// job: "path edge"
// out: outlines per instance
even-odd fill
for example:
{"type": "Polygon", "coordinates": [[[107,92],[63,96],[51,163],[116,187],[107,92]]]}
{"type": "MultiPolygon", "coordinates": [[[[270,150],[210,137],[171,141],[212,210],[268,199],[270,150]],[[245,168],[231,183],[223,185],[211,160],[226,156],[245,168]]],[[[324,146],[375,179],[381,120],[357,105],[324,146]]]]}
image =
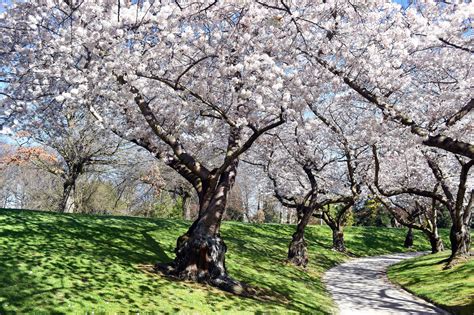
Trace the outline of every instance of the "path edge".
{"type": "MultiPolygon", "coordinates": [[[[324,272],[321,278],[324,289],[328,292],[334,307],[331,314],[335,315],[339,314],[339,308],[331,293],[328,290],[325,276],[328,271],[338,266],[356,259],[374,257],[388,255],[393,255],[409,253],[422,253],[421,255],[414,257],[407,258],[401,261],[387,267],[383,272],[385,277],[389,283],[402,290],[409,293],[415,297],[420,299],[437,307],[451,315],[457,315],[461,313],[455,313],[451,310],[447,306],[438,304],[430,299],[422,297],[416,294],[410,290],[399,284],[391,280],[388,275],[388,269],[393,266],[397,264],[407,260],[425,256],[431,253],[428,251],[411,251],[409,250],[404,252],[390,253],[378,255],[371,256],[355,257],[349,257],[349,259],[335,265],[329,269],[324,272]]],[[[465,315],[464,313],[460,315],[465,315]]]]}
{"type": "MultiPolygon", "coordinates": [[[[389,266],[388,267],[385,271],[386,278],[387,278],[390,283],[399,288],[413,295],[414,296],[434,305],[439,308],[452,315],[463,314],[461,313],[452,312],[454,311],[451,309],[456,307],[451,307],[444,305],[438,303],[429,298],[418,295],[414,292],[406,287],[396,282],[392,281],[388,275],[388,269],[402,262],[402,261],[399,262],[389,266]]],[[[426,252],[426,253],[417,257],[413,257],[405,260],[415,259],[419,257],[423,257],[431,254],[430,252],[426,252]]]]}

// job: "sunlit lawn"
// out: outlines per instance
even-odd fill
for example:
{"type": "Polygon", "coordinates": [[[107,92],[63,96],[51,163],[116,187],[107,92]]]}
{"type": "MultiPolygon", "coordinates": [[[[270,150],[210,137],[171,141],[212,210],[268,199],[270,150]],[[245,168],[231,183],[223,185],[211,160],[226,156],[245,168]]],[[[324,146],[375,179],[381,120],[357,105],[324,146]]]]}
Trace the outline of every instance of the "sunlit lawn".
{"type": "Polygon", "coordinates": [[[469,261],[456,265],[453,269],[443,270],[445,264],[444,261],[449,256],[449,252],[446,252],[437,254],[420,257],[404,261],[389,268],[389,278],[417,295],[421,296],[457,314],[461,314],[470,315],[474,314],[474,256],[469,261]]]}
{"type": "MultiPolygon", "coordinates": [[[[236,312],[279,312],[330,313],[333,309],[333,304],[320,281],[323,271],[348,258],[329,249],[331,244],[330,231],[327,227],[310,227],[307,233],[310,255],[310,264],[307,271],[283,263],[294,226],[271,224],[261,225],[225,222],[221,231],[228,248],[226,260],[230,274],[237,279],[267,290],[267,294],[254,298],[243,298],[222,292],[205,286],[171,280],[150,272],[152,264],[171,260],[176,238],[185,231],[189,223],[185,221],[78,215],[63,215],[45,212],[10,210],[0,210],[0,313],[29,313],[33,312],[62,313],[91,313],[137,312],[174,313],[179,312],[204,313],[229,311],[236,312]]],[[[346,230],[347,248],[355,255],[371,255],[403,251],[404,229],[390,229],[353,227],[346,230]]],[[[428,244],[421,235],[417,233],[414,250],[428,250],[428,244]]]]}

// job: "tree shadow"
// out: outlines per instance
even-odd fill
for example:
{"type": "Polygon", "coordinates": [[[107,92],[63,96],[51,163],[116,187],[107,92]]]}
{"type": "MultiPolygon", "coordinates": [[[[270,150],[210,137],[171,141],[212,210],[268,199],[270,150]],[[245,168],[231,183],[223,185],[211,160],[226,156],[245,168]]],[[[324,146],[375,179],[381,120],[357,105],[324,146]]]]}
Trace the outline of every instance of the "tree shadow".
{"type": "Polygon", "coordinates": [[[136,267],[141,263],[151,263],[157,260],[169,260],[169,248],[160,245],[151,234],[157,231],[182,228],[181,224],[164,221],[157,222],[132,218],[101,218],[76,215],[58,215],[49,213],[1,210],[0,217],[0,313],[21,312],[69,313],[79,310],[85,310],[99,312],[106,309],[108,304],[126,305],[128,310],[140,310],[143,302],[140,296],[148,290],[151,296],[158,296],[165,280],[149,279],[136,267]]]}
{"type": "Polygon", "coordinates": [[[286,253],[291,227],[267,227],[227,223],[223,225],[223,235],[228,246],[227,265],[232,276],[255,287],[261,288],[256,298],[242,298],[198,284],[171,280],[146,270],[157,262],[170,262],[177,237],[186,231],[189,223],[171,220],[155,220],[127,217],[101,217],[89,215],[68,215],[36,211],[0,210],[0,313],[30,313],[34,312],[63,314],[91,312],[98,313],[127,312],[155,312],[173,314],[181,310],[198,313],[213,309],[223,311],[271,311],[280,312],[284,310],[306,313],[311,312],[327,313],[330,308],[329,300],[318,275],[312,275],[292,266],[284,266],[281,262],[286,253]],[[322,296],[328,303],[306,298],[310,296],[322,296]]]}

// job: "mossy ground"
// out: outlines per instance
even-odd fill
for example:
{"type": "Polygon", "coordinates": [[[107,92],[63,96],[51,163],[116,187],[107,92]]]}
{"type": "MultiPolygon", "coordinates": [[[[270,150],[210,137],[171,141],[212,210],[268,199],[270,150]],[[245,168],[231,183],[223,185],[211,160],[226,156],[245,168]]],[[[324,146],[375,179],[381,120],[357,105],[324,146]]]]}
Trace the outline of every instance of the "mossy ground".
{"type": "MultiPolygon", "coordinates": [[[[225,222],[222,227],[222,235],[228,247],[226,262],[230,276],[266,290],[268,294],[255,298],[245,298],[225,293],[206,286],[172,280],[150,272],[153,263],[171,261],[176,238],[185,232],[190,223],[185,221],[149,219],[141,218],[59,214],[47,212],[0,209],[0,313],[130,313],[176,313],[247,312],[251,313],[270,312],[326,314],[332,312],[333,304],[321,281],[321,273],[349,257],[331,250],[331,233],[327,227],[313,226],[308,227],[306,238],[309,246],[310,263],[306,271],[283,263],[286,257],[288,243],[294,230],[294,226],[274,224],[250,224],[225,222]]],[[[406,229],[401,229],[351,227],[346,229],[346,245],[353,255],[362,256],[404,251],[403,245],[406,229]]],[[[429,250],[428,243],[420,233],[416,233],[414,250],[429,250]]]]}

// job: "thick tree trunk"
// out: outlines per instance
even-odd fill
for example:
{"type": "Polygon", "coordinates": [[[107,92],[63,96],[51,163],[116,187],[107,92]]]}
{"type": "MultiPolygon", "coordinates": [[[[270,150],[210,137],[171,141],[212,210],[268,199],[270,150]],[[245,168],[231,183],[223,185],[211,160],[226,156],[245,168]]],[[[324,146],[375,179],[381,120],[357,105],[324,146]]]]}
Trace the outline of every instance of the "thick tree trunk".
{"type": "Polygon", "coordinates": [[[308,263],[308,257],[307,246],[306,242],[304,238],[304,233],[305,229],[308,224],[311,217],[313,211],[309,209],[304,209],[306,210],[301,210],[302,216],[300,216],[297,226],[296,232],[292,235],[292,240],[290,243],[288,253],[288,257],[287,261],[297,266],[301,266],[306,267],[308,263]]]}
{"type": "Polygon", "coordinates": [[[346,248],[345,246],[343,228],[340,226],[338,226],[332,229],[333,242],[333,244],[332,248],[337,251],[342,252],[346,252],[346,248]]]}
{"type": "Polygon", "coordinates": [[[225,266],[225,255],[227,248],[219,233],[212,233],[209,228],[198,219],[188,232],[179,238],[175,249],[176,257],[173,263],[174,275],[180,278],[200,282],[206,282],[213,283],[214,280],[227,278],[227,274],[225,266]]]}
{"type": "Polygon", "coordinates": [[[227,275],[225,264],[225,255],[227,248],[219,233],[221,220],[224,210],[225,204],[216,205],[216,202],[211,202],[209,206],[200,217],[193,222],[187,233],[178,238],[175,250],[176,257],[172,263],[168,264],[157,264],[157,268],[169,275],[185,280],[208,283],[219,287],[228,291],[232,291],[231,286],[235,284],[227,275]]]}
{"type": "Polygon", "coordinates": [[[453,225],[450,232],[451,249],[452,253],[449,259],[449,266],[455,264],[456,260],[466,258],[470,255],[470,248],[471,244],[470,231],[469,225],[464,224],[459,226],[453,225]]]}
{"type": "Polygon", "coordinates": [[[175,250],[176,256],[173,262],[166,264],[157,263],[156,268],[166,274],[180,279],[206,283],[217,287],[223,290],[242,295],[251,295],[255,293],[245,285],[232,279],[227,275],[227,271],[225,265],[225,255],[227,248],[224,242],[220,236],[220,226],[225,209],[228,193],[234,182],[237,165],[237,161],[229,167],[229,169],[220,176],[218,184],[214,190],[208,189],[204,194],[200,196],[200,209],[199,216],[193,223],[189,229],[185,234],[178,238],[175,250]]]}
{"type": "Polygon", "coordinates": [[[451,228],[450,234],[451,248],[451,255],[448,260],[447,268],[454,266],[457,262],[461,260],[466,259],[471,255],[470,251],[471,247],[471,240],[470,229],[472,217],[473,209],[472,204],[473,200],[474,200],[472,195],[471,198],[465,209],[461,208],[463,204],[457,205],[457,210],[454,214],[450,213],[453,220],[453,224],[451,228]],[[464,211],[459,211],[461,209],[464,211]]]}
{"type": "Polygon", "coordinates": [[[407,233],[404,243],[404,247],[407,248],[411,248],[413,245],[414,236],[413,235],[413,231],[411,227],[409,227],[407,233]]]}

